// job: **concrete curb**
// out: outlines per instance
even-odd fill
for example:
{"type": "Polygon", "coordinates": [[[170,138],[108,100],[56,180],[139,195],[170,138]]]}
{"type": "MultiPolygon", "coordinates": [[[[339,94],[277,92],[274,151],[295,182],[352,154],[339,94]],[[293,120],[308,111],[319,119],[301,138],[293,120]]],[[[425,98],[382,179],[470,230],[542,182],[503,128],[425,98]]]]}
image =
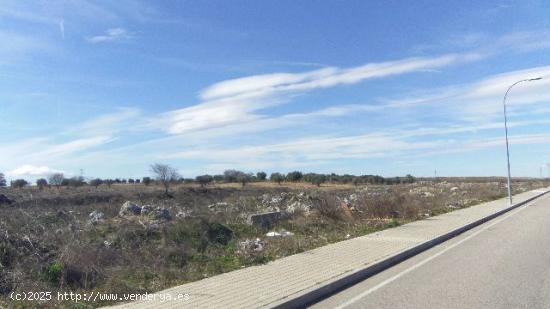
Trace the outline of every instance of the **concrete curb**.
{"type": "Polygon", "coordinates": [[[341,291],[380,272],[385,270],[414,256],[463,233],[514,209],[526,204],[550,192],[550,189],[523,201],[466,225],[447,233],[408,249],[369,266],[363,269],[360,269],[346,276],[326,285],[289,300],[283,302],[273,308],[283,309],[292,308],[304,308],[341,291]]]}

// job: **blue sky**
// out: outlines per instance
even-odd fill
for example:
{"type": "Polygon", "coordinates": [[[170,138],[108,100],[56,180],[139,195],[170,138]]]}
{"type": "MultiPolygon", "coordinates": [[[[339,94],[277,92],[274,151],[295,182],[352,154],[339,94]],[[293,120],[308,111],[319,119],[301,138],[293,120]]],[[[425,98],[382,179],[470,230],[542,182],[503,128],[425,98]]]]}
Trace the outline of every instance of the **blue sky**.
{"type": "Polygon", "coordinates": [[[544,77],[541,81],[516,85],[509,98],[512,175],[539,177],[539,169],[550,162],[550,6],[546,1],[371,1],[30,1],[0,0],[0,168],[10,178],[35,178],[57,171],[74,176],[82,169],[87,177],[141,177],[149,174],[149,165],[157,161],[174,165],[186,178],[233,168],[246,171],[287,172],[293,170],[334,173],[431,176],[435,173],[450,176],[505,175],[505,150],[503,142],[502,97],[508,85],[523,78],[544,77]]]}

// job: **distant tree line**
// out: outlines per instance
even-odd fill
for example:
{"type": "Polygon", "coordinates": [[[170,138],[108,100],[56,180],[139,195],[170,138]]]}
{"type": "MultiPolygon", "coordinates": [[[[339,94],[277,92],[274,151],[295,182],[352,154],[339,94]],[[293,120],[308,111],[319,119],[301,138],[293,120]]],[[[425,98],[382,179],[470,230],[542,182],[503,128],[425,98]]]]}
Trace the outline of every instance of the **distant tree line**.
{"type": "MultiPolygon", "coordinates": [[[[268,177],[265,172],[249,173],[233,169],[225,170],[223,174],[211,175],[206,174],[197,176],[193,179],[189,178],[183,178],[176,169],[168,165],[156,163],[150,166],[151,172],[156,177],[130,178],[127,179],[123,178],[107,179],[95,178],[87,180],[83,176],[78,176],[67,178],[61,173],[56,173],[49,176],[48,179],[42,178],[36,180],[36,185],[41,189],[52,186],[57,187],[65,186],[70,187],[77,187],[88,185],[96,188],[102,185],[110,187],[114,184],[143,184],[148,187],[151,184],[158,184],[163,186],[167,195],[171,184],[184,183],[195,183],[205,187],[213,183],[240,183],[243,187],[252,182],[271,182],[281,184],[285,182],[293,183],[302,182],[310,183],[319,186],[325,183],[336,184],[351,184],[355,185],[372,184],[387,184],[389,185],[411,183],[415,182],[416,178],[409,174],[403,177],[384,177],[377,175],[361,175],[357,176],[348,174],[340,175],[333,173],[329,174],[309,173],[303,173],[299,171],[293,171],[286,174],[275,172],[268,177]]],[[[22,188],[30,184],[25,179],[15,179],[10,182],[10,186],[17,188],[22,188]]],[[[0,172],[0,187],[4,187],[7,185],[4,175],[0,172]]]]}

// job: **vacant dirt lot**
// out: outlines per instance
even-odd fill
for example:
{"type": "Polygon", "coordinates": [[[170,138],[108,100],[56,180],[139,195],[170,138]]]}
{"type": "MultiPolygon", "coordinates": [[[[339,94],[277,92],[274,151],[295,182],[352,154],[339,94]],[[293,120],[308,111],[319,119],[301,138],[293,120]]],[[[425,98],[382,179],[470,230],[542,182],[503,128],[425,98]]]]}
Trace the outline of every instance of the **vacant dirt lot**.
{"type": "MultiPolygon", "coordinates": [[[[238,184],[219,184],[203,187],[196,185],[181,185],[172,188],[170,197],[164,195],[162,187],[144,184],[70,188],[46,188],[0,189],[0,306],[9,304],[9,294],[14,291],[63,291],[125,293],[153,292],[178,284],[261,263],[338,241],[506,196],[504,179],[477,178],[473,179],[446,179],[418,181],[412,184],[355,186],[351,185],[325,185],[318,187],[302,183],[251,183],[243,187],[238,184]]],[[[548,186],[548,182],[526,179],[514,181],[514,191],[520,192],[548,186]]],[[[74,306],[71,302],[42,302],[41,307],[74,306]]],[[[105,305],[109,302],[78,304],[81,307],[105,305]]],[[[37,302],[18,302],[22,306],[36,307],[37,302]]]]}

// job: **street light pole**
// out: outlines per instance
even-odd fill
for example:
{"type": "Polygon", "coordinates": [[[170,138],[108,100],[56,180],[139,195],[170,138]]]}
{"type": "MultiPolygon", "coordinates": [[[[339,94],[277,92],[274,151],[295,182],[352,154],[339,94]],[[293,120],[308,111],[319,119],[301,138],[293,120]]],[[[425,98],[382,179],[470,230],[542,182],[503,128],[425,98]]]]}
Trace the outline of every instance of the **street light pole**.
{"type": "Polygon", "coordinates": [[[504,120],[505,132],[506,147],[507,161],[507,171],[508,175],[507,179],[508,187],[507,185],[508,191],[509,204],[512,205],[513,201],[512,202],[512,197],[511,178],[510,165],[509,146],[508,137],[507,116],[506,109],[506,100],[509,93],[512,88],[516,85],[522,82],[528,82],[532,81],[541,80],[541,76],[536,78],[528,79],[521,80],[516,82],[509,87],[506,92],[503,99],[504,120]]]}

